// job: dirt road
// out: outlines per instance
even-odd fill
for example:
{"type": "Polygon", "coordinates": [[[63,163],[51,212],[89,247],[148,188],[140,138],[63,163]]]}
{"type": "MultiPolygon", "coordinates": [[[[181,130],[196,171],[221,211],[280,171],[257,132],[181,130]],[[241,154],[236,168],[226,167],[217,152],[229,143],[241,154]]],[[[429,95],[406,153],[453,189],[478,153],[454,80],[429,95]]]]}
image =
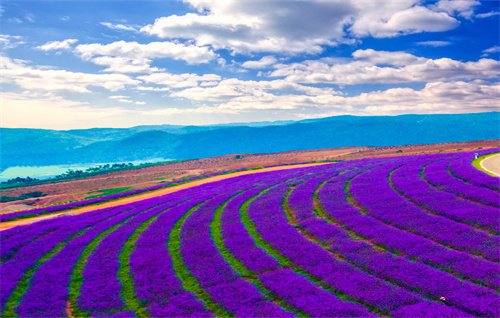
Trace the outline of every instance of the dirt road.
{"type": "Polygon", "coordinates": [[[486,170],[497,176],[500,176],[500,154],[499,154],[492,156],[488,157],[480,162],[481,167],[486,170]]]}
{"type": "Polygon", "coordinates": [[[10,222],[0,223],[0,231],[15,227],[21,225],[29,224],[43,220],[52,218],[67,214],[75,215],[104,208],[114,207],[151,198],[168,194],[192,187],[227,179],[245,175],[260,173],[279,170],[284,170],[332,163],[316,163],[314,164],[302,164],[286,166],[281,166],[238,172],[206,178],[207,179],[198,180],[172,187],[157,190],[133,196],[106,202],[100,204],[73,209],[48,215],[40,216],[27,219],[18,220],[10,222]]]}

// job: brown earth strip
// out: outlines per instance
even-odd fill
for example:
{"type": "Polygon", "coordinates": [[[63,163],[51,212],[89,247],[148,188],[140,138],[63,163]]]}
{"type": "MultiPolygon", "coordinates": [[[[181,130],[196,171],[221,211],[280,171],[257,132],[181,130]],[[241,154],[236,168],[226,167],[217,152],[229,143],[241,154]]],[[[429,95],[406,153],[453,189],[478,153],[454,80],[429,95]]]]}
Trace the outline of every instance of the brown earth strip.
{"type": "Polygon", "coordinates": [[[168,194],[193,187],[209,183],[236,177],[246,175],[273,171],[307,167],[326,164],[331,164],[329,163],[314,163],[312,164],[301,164],[286,166],[281,166],[238,172],[206,178],[207,179],[197,180],[183,184],[153,191],[99,204],[73,209],[67,211],[59,212],[48,215],[41,216],[9,222],[0,223],[0,231],[22,225],[34,223],[43,220],[57,217],[63,215],[75,215],[106,208],[115,207],[126,204],[140,201],[168,194]]]}

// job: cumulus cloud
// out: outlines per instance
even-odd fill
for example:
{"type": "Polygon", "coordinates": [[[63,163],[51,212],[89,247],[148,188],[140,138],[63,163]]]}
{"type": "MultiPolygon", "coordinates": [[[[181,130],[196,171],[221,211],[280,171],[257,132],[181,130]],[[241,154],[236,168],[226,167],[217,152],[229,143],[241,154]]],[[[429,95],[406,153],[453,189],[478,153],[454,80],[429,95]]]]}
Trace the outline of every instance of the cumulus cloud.
{"type": "Polygon", "coordinates": [[[57,50],[68,50],[72,49],[72,44],[73,44],[79,41],[76,39],[65,39],[67,40],[59,41],[52,41],[48,42],[43,45],[36,47],[36,48],[44,51],[57,50]]]}
{"type": "MultiPolygon", "coordinates": [[[[438,32],[447,31],[455,28],[461,23],[444,12],[436,12],[421,6],[414,6],[409,8],[397,11],[391,14],[390,11],[383,14],[377,8],[373,13],[368,12],[355,21],[351,27],[351,31],[360,36],[365,36],[370,35],[379,38],[425,32],[438,32]]],[[[373,2],[370,6],[379,5],[379,2],[373,2]]]]}
{"type": "Polygon", "coordinates": [[[212,50],[207,47],[201,47],[190,44],[185,44],[173,42],[153,42],[146,44],[141,44],[134,42],[118,41],[106,45],[97,43],[78,45],[74,50],[76,54],[85,60],[91,61],[99,65],[103,65],[108,66],[105,72],[138,73],[148,73],[161,71],[161,69],[149,67],[153,58],[169,58],[177,60],[183,60],[190,64],[198,64],[207,63],[217,58],[217,56],[212,50]]]}
{"type": "Polygon", "coordinates": [[[343,25],[355,11],[349,2],[341,1],[262,1],[229,1],[188,1],[200,14],[191,13],[181,16],[174,15],[157,19],[154,24],[143,27],[141,31],[151,35],[155,35],[162,38],[173,38],[192,39],[199,45],[210,45],[215,49],[228,49],[235,53],[261,52],[318,53],[322,51],[322,45],[328,44],[333,45],[336,39],[342,39],[344,35],[343,25]]]}
{"type": "Polygon", "coordinates": [[[475,0],[439,0],[436,4],[431,6],[432,9],[436,11],[441,11],[445,12],[450,15],[458,15],[468,19],[470,19],[474,13],[474,10],[476,6],[480,5],[480,2],[475,0]]]}
{"type": "Polygon", "coordinates": [[[173,88],[177,88],[192,87],[200,85],[205,86],[209,86],[216,85],[221,79],[220,75],[212,74],[207,74],[201,75],[185,73],[183,74],[159,73],[149,75],[145,76],[140,76],[137,78],[146,82],[161,85],[167,86],[173,88]]]}
{"type": "Polygon", "coordinates": [[[215,50],[227,49],[234,53],[248,54],[252,52],[275,52],[292,54],[303,53],[317,54],[323,51],[324,45],[333,46],[339,43],[352,43],[358,37],[372,36],[377,37],[390,37],[423,32],[440,32],[454,29],[461,23],[450,15],[456,14],[467,17],[475,5],[475,0],[441,1],[437,4],[426,7],[421,5],[419,0],[377,1],[356,0],[310,1],[285,1],[279,0],[257,1],[242,1],[232,0],[216,1],[184,0],[199,12],[182,15],[174,15],[158,18],[154,23],[141,28],[142,32],[162,38],[191,40],[199,46],[211,45],[215,50]]]}
{"type": "Polygon", "coordinates": [[[283,80],[265,81],[245,81],[234,78],[220,81],[217,86],[207,87],[194,87],[170,93],[170,97],[180,97],[196,101],[225,102],[231,104],[238,101],[241,102],[245,101],[249,103],[259,101],[260,106],[254,105],[260,109],[263,109],[263,101],[271,102],[279,99],[283,108],[294,109],[297,107],[300,100],[304,101],[308,100],[310,101],[319,99],[324,100],[340,93],[330,88],[319,88],[288,82],[283,80]],[[291,102],[287,107],[285,101],[291,102]]]}
{"type": "Polygon", "coordinates": [[[69,92],[90,93],[89,86],[101,87],[111,91],[116,91],[124,88],[129,85],[136,85],[141,82],[122,74],[92,74],[62,70],[49,69],[42,67],[33,67],[27,66],[27,62],[24,61],[11,59],[7,57],[2,57],[1,72],[2,70],[2,81],[5,83],[14,84],[29,90],[40,90],[50,92],[58,91],[63,92],[69,92]]]}
{"type": "Polygon", "coordinates": [[[256,69],[265,68],[277,62],[277,59],[273,56],[265,56],[260,59],[261,60],[255,61],[247,61],[242,64],[242,67],[247,68],[256,69]]]}
{"type": "MultiPolygon", "coordinates": [[[[498,100],[500,96],[500,84],[477,80],[470,82],[440,82],[428,83],[423,89],[419,90],[408,88],[396,88],[366,93],[350,97],[328,94],[309,95],[301,94],[274,94],[268,91],[240,90],[221,82],[221,86],[207,89],[193,88],[174,95],[189,97],[202,100],[211,100],[216,103],[212,109],[219,111],[233,111],[237,113],[256,111],[283,111],[315,109],[315,113],[323,116],[334,114],[392,115],[408,113],[451,113],[478,112],[498,110],[498,100]]],[[[237,81],[232,80],[236,86],[237,81]]]]}
{"type": "Polygon", "coordinates": [[[464,62],[453,60],[448,58],[434,59],[421,58],[404,52],[393,52],[375,51],[370,50],[359,50],[353,53],[355,60],[344,63],[328,63],[328,61],[317,61],[313,60],[285,65],[281,64],[276,65],[274,71],[269,74],[273,77],[283,77],[290,82],[303,83],[328,83],[340,85],[348,85],[372,83],[394,83],[427,82],[462,79],[497,78],[500,74],[500,62],[492,59],[481,59],[477,61],[464,62]]]}

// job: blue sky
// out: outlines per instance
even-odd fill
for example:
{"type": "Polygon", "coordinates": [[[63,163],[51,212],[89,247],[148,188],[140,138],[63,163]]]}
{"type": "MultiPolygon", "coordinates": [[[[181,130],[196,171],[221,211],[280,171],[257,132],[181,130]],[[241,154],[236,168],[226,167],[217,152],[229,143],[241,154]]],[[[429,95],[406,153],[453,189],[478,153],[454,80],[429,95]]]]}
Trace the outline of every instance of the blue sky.
{"type": "Polygon", "coordinates": [[[125,127],[160,124],[197,125],[237,122],[295,120],[341,115],[383,115],[481,112],[499,110],[500,42],[499,1],[453,0],[425,1],[408,0],[388,1],[350,0],[328,1],[192,0],[176,1],[17,1],[3,0],[1,4],[1,27],[0,32],[2,96],[1,127],[63,129],[101,127],[125,127]]]}

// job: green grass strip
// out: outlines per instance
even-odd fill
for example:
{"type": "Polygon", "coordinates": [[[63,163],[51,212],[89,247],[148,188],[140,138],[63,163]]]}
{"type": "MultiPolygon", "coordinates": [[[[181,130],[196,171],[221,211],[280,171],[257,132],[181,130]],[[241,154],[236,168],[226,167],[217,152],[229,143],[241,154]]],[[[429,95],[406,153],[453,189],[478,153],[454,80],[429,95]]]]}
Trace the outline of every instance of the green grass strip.
{"type": "Polygon", "coordinates": [[[217,304],[211,297],[199,284],[195,277],[190,274],[188,269],[184,263],[182,257],[180,250],[181,246],[180,237],[180,231],[187,218],[203,204],[203,202],[194,206],[190,209],[176,222],[169,235],[168,247],[172,260],[174,269],[177,276],[182,282],[184,289],[195,294],[204,303],[208,310],[214,312],[217,316],[224,317],[232,317],[232,315],[217,304]]]}
{"type": "Polygon", "coordinates": [[[47,253],[40,258],[35,265],[34,265],[27,270],[22,278],[7,301],[5,306],[4,311],[1,316],[4,317],[16,317],[18,316],[14,308],[19,305],[31,282],[32,277],[36,270],[38,270],[41,265],[52,257],[60,251],[66,244],[68,242],[72,240],[76,237],[82,235],[88,228],[88,227],[83,230],[73,235],[66,240],[59,243],[47,253]]]}
{"type": "Polygon", "coordinates": [[[120,266],[118,270],[118,277],[123,287],[122,292],[122,297],[125,301],[127,310],[133,310],[137,317],[143,318],[145,317],[149,317],[149,315],[137,297],[134,287],[134,282],[130,270],[130,261],[131,255],[135,248],[135,244],[139,237],[148,227],[151,223],[155,221],[164,210],[162,210],[154,215],[149,219],[142,223],[133,233],[125,243],[124,247],[119,256],[119,260],[120,266]]]}
{"type": "Polygon", "coordinates": [[[265,249],[267,253],[271,255],[277,259],[283,267],[291,268],[293,271],[304,276],[312,283],[332,293],[340,299],[356,303],[364,306],[375,313],[385,316],[387,313],[380,310],[371,305],[362,303],[338,290],[324,283],[320,279],[313,276],[292,263],[288,258],[281,254],[276,250],[267,242],[263,240],[260,234],[256,229],[255,225],[250,218],[247,211],[249,204],[259,196],[270,190],[266,189],[261,192],[244,203],[240,211],[241,213],[242,220],[251,236],[255,240],[256,244],[265,249]]]}
{"type": "Polygon", "coordinates": [[[71,280],[69,288],[69,307],[71,311],[71,317],[89,317],[89,313],[78,308],[78,306],[76,302],[79,296],[81,287],[83,282],[83,272],[87,258],[89,257],[106,235],[112,232],[121,225],[127,221],[135,215],[133,215],[120,222],[112,226],[106,230],[102,232],[84,249],[75,266],[72,273],[71,280]]]}
{"type": "Polygon", "coordinates": [[[472,163],[473,166],[478,169],[492,176],[497,177],[499,177],[498,176],[492,173],[487,170],[482,168],[481,164],[482,163],[480,162],[489,157],[500,154],[499,152],[496,152],[485,155],[479,156],[478,157],[478,158],[473,160],[472,163]]]}
{"type": "Polygon", "coordinates": [[[296,314],[300,317],[307,317],[307,314],[300,310],[288,304],[282,299],[277,297],[263,285],[260,282],[257,277],[257,273],[251,271],[239,260],[234,257],[230,252],[224,242],[221,230],[221,216],[226,205],[233,198],[231,198],[219,206],[210,225],[212,237],[218,250],[225,259],[231,266],[233,270],[237,272],[245,279],[257,287],[264,295],[268,299],[279,304],[283,308],[296,314]]]}

